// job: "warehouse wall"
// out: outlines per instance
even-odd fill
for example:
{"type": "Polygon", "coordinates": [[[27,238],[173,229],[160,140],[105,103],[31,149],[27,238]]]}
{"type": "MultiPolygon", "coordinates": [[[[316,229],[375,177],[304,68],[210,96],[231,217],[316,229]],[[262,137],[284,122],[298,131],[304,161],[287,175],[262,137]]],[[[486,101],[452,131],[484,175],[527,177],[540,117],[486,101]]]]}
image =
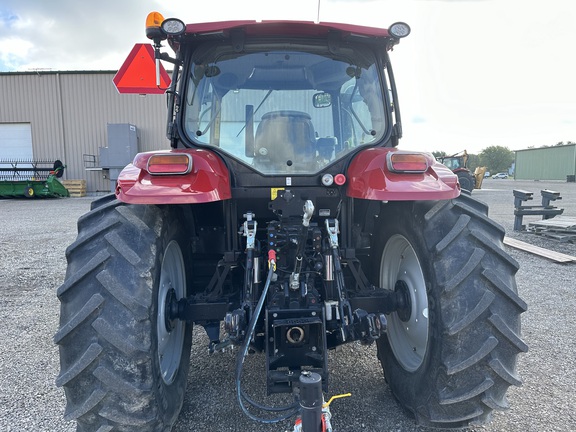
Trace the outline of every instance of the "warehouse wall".
{"type": "Polygon", "coordinates": [[[110,184],[101,171],[86,171],[84,167],[83,154],[99,155],[99,147],[107,147],[107,123],[130,123],[137,127],[139,134],[139,152],[169,147],[169,143],[165,136],[166,100],[165,95],[119,95],[112,81],[116,72],[106,71],[97,72],[50,72],[28,73],[0,73],[0,123],[30,123],[32,131],[33,154],[35,159],[50,160],[61,159],[67,166],[64,179],[86,179],[88,192],[105,191],[110,190],[110,184]]]}
{"type": "Polygon", "coordinates": [[[515,172],[515,179],[522,180],[567,180],[567,175],[576,175],[576,144],[565,145],[516,151],[515,172]]]}

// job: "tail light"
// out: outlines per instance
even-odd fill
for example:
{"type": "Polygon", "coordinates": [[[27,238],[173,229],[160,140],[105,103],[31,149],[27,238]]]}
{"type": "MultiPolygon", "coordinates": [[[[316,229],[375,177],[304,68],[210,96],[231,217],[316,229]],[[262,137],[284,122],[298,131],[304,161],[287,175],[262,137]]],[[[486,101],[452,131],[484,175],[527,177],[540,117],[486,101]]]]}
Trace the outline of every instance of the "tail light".
{"type": "Polygon", "coordinates": [[[419,153],[414,153],[394,152],[387,155],[387,164],[390,171],[398,173],[423,173],[427,171],[429,167],[428,159],[425,154],[419,153]]]}
{"type": "Polygon", "coordinates": [[[147,165],[147,171],[152,175],[179,175],[188,174],[192,168],[192,157],[188,154],[156,154],[149,157],[147,165]]]}

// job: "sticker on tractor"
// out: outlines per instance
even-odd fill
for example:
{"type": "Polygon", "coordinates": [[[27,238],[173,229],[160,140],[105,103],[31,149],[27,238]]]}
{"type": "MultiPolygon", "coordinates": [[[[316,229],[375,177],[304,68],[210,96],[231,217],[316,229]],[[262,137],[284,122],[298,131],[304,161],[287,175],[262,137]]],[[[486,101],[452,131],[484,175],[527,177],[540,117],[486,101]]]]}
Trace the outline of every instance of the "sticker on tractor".
{"type": "Polygon", "coordinates": [[[285,190],[285,188],[271,188],[270,193],[271,191],[271,199],[272,201],[276,199],[279,191],[285,190]]]}

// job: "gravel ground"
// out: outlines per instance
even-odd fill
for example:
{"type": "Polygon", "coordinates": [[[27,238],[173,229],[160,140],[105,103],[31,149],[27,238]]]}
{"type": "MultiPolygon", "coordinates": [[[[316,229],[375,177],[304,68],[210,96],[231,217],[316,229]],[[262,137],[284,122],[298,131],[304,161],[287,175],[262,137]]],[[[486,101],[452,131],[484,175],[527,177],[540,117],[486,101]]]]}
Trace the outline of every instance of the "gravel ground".
{"type": "MultiPolygon", "coordinates": [[[[76,238],[76,219],[89,209],[91,197],[49,200],[0,200],[0,339],[4,346],[0,353],[0,431],[74,431],[74,424],[62,421],[65,404],[64,392],[53,384],[59,370],[57,349],[51,339],[58,327],[59,306],[55,293],[64,278],[66,264],[64,250],[76,238]]],[[[576,431],[576,418],[573,395],[576,384],[576,360],[574,341],[576,320],[570,319],[576,307],[576,263],[559,264],[507,246],[508,252],[522,265],[516,277],[520,293],[530,308],[523,316],[523,337],[530,347],[530,351],[519,358],[519,370],[525,384],[520,388],[511,388],[508,394],[510,410],[495,413],[492,423],[472,431],[576,431]]],[[[330,394],[351,392],[353,396],[333,403],[333,424],[337,431],[423,431],[398,407],[384,381],[373,347],[349,345],[330,355],[331,381],[330,394]]],[[[246,418],[236,404],[234,389],[234,353],[229,352],[209,356],[205,349],[207,341],[202,330],[195,333],[187,396],[175,432],[194,431],[292,431],[290,422],[273,425],[257,424],[246,418]]],[[[555,204],[566,209],[563,215],[576,217],[576,185],[562,182],[535,182],[486,179],[482,190],[475,190],[472,195],[490,205],[490,216],[505,227],[507,235],[543,247],[576,256],[576,244],[559,242],[523,232],[513,232],[513,188],[534,191],[534,205],[540,201],[539,191],[546,188],[560,191],[563,199],[555,204]]],[[[245,374],[249,382],[247,391],[257,397],[260,387],[261,357],[247,359],[245,374]]],[[[525,218],[525,223],[539,218],[525,218]]]]}

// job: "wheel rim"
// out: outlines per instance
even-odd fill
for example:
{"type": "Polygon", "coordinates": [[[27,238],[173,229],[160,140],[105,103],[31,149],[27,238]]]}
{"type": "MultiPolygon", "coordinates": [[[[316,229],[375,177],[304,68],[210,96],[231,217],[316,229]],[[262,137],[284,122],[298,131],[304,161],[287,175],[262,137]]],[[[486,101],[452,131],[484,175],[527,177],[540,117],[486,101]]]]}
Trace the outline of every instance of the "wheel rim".
{"type": "Polygon", "coordinates": [[[429,333],[428,306],[428,297],[423,272],[417,256],[409,241],[401,235],[394,235],[387,243],[383,251],[380,269],[380,282],[382,287],[395,287],[398,281],[402,281],[410,300],[409,316],[404,310],[403,319],[395,312],[388,316],[387,336],[394,355],[403,368],[411,372],[415,371],[422,365],[427,349],[429,333]]]}
{"type": "Polygon", "coordinates": [[[185,322],[177,319],[170,320],[168,314],[171,298],[179,299],[185,297],[186,278],[183,257],[178,243],[173,240],[167,245],[162,262],[158,298],[157,332],[158,346],[158,356],[161,374],[165,384],[171,384],[174,380],[179,369],[183,348],[185,332],[185,322]]]}

